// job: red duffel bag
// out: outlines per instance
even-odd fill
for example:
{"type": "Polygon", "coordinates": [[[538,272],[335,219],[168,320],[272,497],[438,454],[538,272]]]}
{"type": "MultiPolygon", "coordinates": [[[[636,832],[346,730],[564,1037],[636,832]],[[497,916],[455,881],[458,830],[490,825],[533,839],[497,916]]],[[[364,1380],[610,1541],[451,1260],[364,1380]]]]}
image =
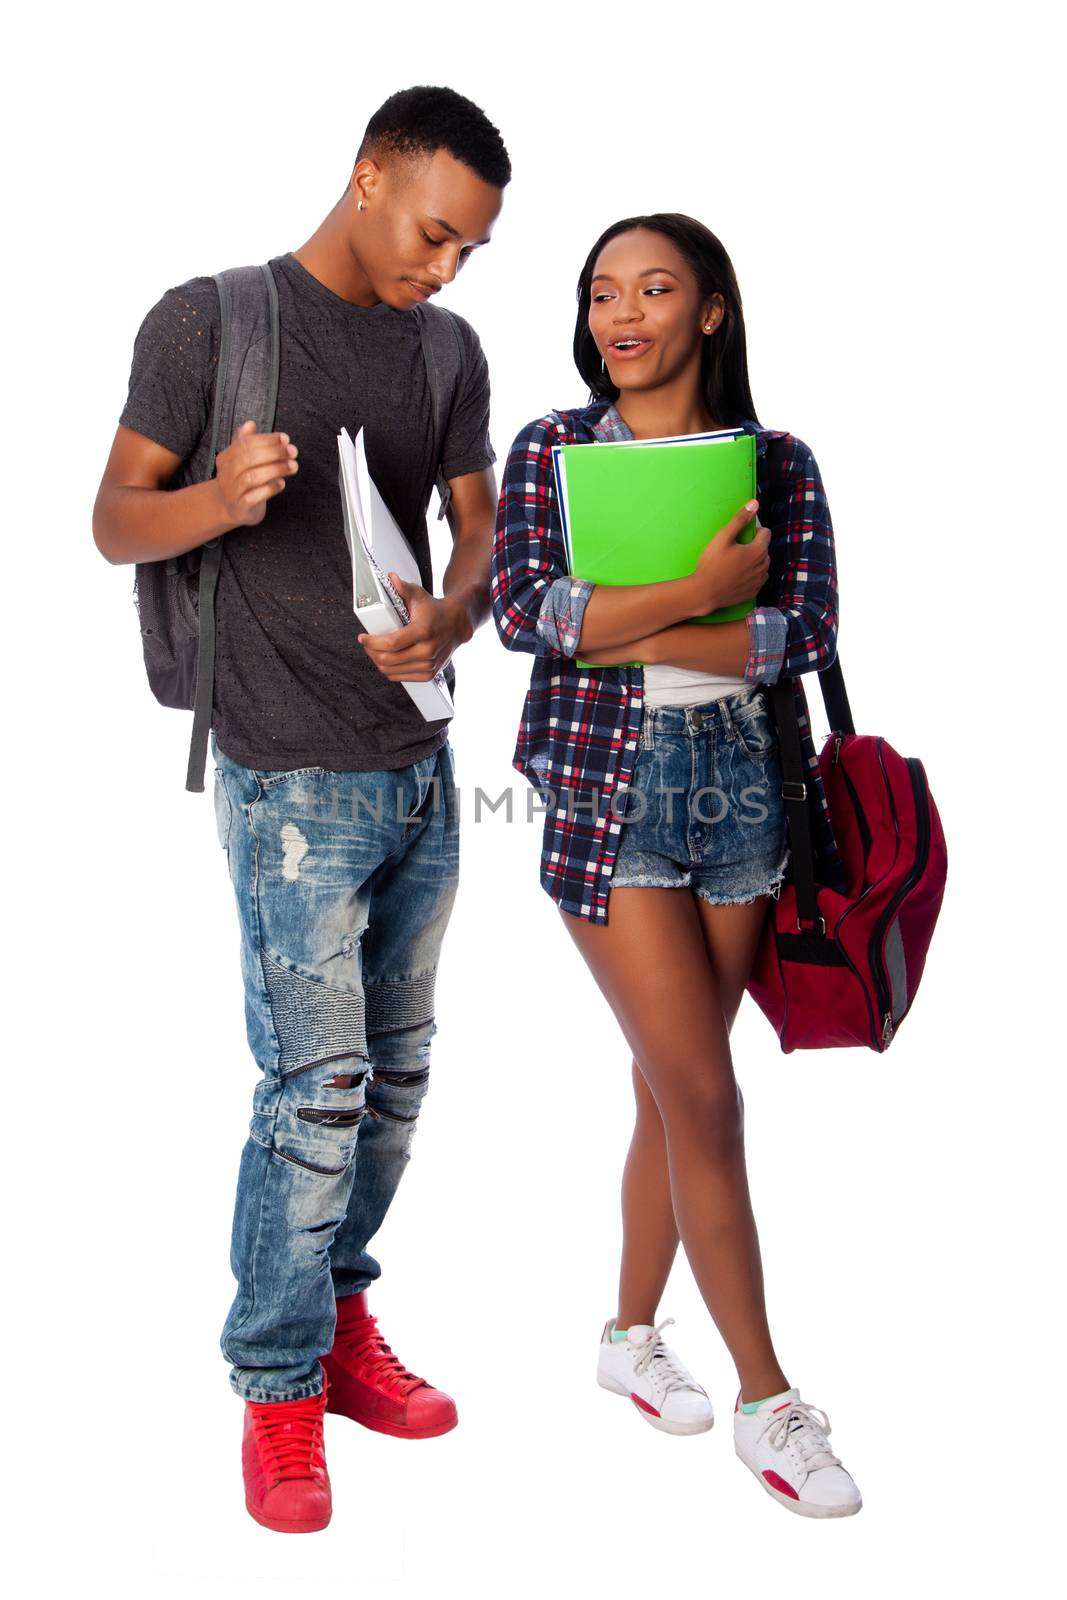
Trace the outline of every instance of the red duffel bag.
{"type": "Polygon", "coordinates": [[[782,1051],[861,1045],[884,1052],[913,1003],[943,898],[948,854],[942,825],[919,757],[902,757],[882,736],[856,735],[839,663],[817,674],[832,729],[818,760],[835,838],[848,878],[844,895],[818,882],[811,827],[812,786],[806,781],[791,678],[781,680],[767,691],[778,734],[791,857],[778,897],[771,901],[747,989],[777,1031],[782,1051]]]}

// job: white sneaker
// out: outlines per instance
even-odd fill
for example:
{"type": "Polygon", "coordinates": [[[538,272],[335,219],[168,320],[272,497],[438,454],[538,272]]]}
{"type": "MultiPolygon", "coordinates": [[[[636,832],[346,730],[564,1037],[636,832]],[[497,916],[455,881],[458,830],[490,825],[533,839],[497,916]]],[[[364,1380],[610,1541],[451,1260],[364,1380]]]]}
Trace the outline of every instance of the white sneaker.
{"type": "Polygon", "coordinates": [[[635,1325],[630,1327],[625,1340],[611,1341],[615,1318],[605,1325],[599,1350],[597,1381],[604,1388],[629,1398],[650,1425],[674,1435],[691,1435],[711,1429],[714,1419],[712,1405],[707,1395],[660,1337],[660,1330],[675,1320],[669,1318],[657,1326],[635,1325]]]}
{"type": "Polygon", "coordinates": [[[830,1423],[826,1413],[801,1401],[796,1387],[764,1400],[756,1412],[742,1413],[739,1393],[734,1415],[735,1452],[771,1495],[788,1509],[804,1516],[826,1518],[848,1516],[860,1510],[862,1501],[858,1487],[829,1446],[830,1423]]]}

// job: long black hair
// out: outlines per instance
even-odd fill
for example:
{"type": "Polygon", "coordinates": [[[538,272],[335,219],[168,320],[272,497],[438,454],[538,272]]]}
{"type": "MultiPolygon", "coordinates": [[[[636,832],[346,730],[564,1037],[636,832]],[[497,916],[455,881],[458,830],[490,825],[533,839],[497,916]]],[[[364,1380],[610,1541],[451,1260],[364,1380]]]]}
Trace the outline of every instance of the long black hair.
{"type": "Polygon", "coordinates": [[[701,300],[719,292],[724,300],[724,317],[712,336],[702,338],[701,377],[703,396],[709,415],[726,426],[737,426],[744,418],[758,422],[750,390],[745,331],[741,298],[733,266],[722,243],[705,225],[683,213],[659,213],[622,219],[605,230],[592,248],[581,271],[577,292],[578,309],[573,346],[575,364],[594,397],[617,398],[620,391],[612,384],[588,325],[591,300],[591,280],[600,251],[616,236],[641,228],[661,233],[675,245],[695,273],[701,300]]]}

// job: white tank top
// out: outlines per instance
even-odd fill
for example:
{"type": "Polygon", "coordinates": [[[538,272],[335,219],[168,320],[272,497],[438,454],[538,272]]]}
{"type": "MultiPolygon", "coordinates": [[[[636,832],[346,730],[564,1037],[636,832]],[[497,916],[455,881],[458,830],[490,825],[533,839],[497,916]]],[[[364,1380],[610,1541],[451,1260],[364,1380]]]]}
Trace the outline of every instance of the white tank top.
{"type": "Polygon", "coordinates": [[[691,706],[722,697],[749,686],[743,678],[719,675],[681,667],[666,665],[649,665],[644,667],[645,706],[691,706]]]}

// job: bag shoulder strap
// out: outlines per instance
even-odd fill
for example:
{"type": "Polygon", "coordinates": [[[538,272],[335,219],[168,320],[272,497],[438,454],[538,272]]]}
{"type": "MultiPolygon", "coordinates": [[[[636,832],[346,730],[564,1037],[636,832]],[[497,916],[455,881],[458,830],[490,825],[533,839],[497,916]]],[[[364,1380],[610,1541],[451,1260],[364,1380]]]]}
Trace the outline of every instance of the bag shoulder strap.
{"type": "MultiPolygon", "coordinates": [[[[221,321],[219,353],[213,397],[209,453],[202,465],[204,482],[214,476],[220,441],[232,439],[236,417],[255,419],[259,432],[271,431],[275,419],[280,365],[280,333],[277,289],[269,264],[227,269],[214,277],[219,296],[221,321]]],[[[197,669],[186,783],[187,791],[203,792],[213,701],[216,629],[215,624],[215,598],[222,555],[222,535],[202,545],[199,568],[197,669]]]]}
{"type": "Polygon", "coordinates": [[[440,464],[448,418],[464,365],[465,354],[455,317],[446,308],[420,304],[415,308],[419,321],[421,345],[431,391],[433,410],[433,459],[436,464],[436,484],[441,502],[437,521],[447,516],[450,529],[454,529],[451,506],[452,494],[440,464]]]}
{"type": "MultiPolygon", "coordinates": [[[[798,918],[816,926],[822,921],[817,907],[815,861],[811,820],[815,797],[809,785],[810,773],[806,772],[796,707],[797,688],[806,707],[802,676],[781,676],[768,690],[779,740],[782,788],[793,858],[798,918]]],[[[833,662],[817,674],[831,730],[847,734],[855,731],[839,660],[836,654],[833,662]]],[[[782,473],[788,444],[784,436],[767,442],[765,460],[765,486],[782,473]]]]}

